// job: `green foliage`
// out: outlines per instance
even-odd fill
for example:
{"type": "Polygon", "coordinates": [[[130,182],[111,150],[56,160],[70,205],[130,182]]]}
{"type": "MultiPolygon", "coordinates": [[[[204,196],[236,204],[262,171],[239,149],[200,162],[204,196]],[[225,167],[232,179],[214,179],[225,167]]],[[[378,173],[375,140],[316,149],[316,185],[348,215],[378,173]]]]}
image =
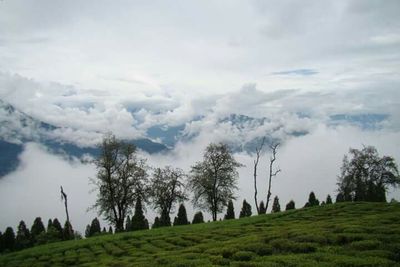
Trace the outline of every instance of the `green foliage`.
{"type": "Polygon", "coordinates": [[[272,207],[272,213],[276,213],[281,211],[280,204],[279,205],[279,200],[278,196],[275,196],[272,207]]]}
{"type": "Polygon", "coordinates": [[[13,229],[11,228],[13,227],[7,227],[2,238],[4,250],[13,251],[15,248],[15,234],[13,229]]]}
{"type": "Polygon", "coordinates": [[[295,209],[295,202],[292,200],[290,200],[286,205],[286,210],[290,210],[295,209]]]}
{"type": "Polygon", "coordinates": [[[131,227],[130,231],[134,231],[139,230],[149,229],[149,225],[147,220],[144,215],[142,203],[142,198],[139,196],[136,201],[135,207],[135,211],[134,215],[131,220],[131,227]]]}
{"type": "Polygon", "coordinates": [[[328,194],[326,200],[326,202],[324,203],[328,204],[332,204],[333,203],[332,200],[331,196],[328,194]]]}
{"type": "Polygon", "coordinates": [[[189,224],[189,221],[188,221],[186,209],[183,203],[181,203],[179,207],[178,212],[176,219],[175,221],[174,219],[174,226],[179,225],[185,225],[189,224]]]}
{"type": "Polygon", "coordinates": [[[243,201],[242,208],[240,212],[239,218],[248,217],[252,215],[251,206],[245,199],[243,201]]]}
{"type": "Polygon", "coordinates": [[[63,232],[63,240],[70,240],[74,239],[74,232],[72,226],[69,221],[66,221],[64,225],[63,232]]]}
{"type": "Polygon", "coordinates": [[[58,233],[58,236],[61,240],[63,236],[63,229],[60,223],[56,217],[53,221],[53,222],[52,226],[56,229],[58,233]]]}
{"type": "Polygon", "coordinates": [[[42,233],[43,232],[45,232],[45,228],[43,223],[40,217],[35,218],[35,219],[31,228],[31,232],[32,242],[35,243],[36,243],[38,235],[42,233]]]}
{"type": "Polygon", "coordinates": [[[230,219],[235,219],[235,215],[233,201],[231,200],[229,200],[227,208],[227,212],[225,216],[224,217],[225,220],[230,219]]]}
{"type": "Polygon", "coordinates": [[[303,209],[218,222],[157,229],[146,231],[125,232],[112,235],[102,235],[97,237],[42,245],[20,251],[0,255],[0,267],[47,266],[94,266],[98,267],[107,266],[258,266],[344,266],[353,267],[398,266],[400,261],[400,229],[397,224],[400,213],[400,204],[372,203],[359,203],[353,202],[327,205],[310,209],[303,209]]]}
{"type": "Polygon", "coordinates": [[[1,231],[0,232],[0,252],[1,254],[4,250],[3,235],[1,231]]]}
{"type": "Polygon", "coordinates": [[[222,212],[229,200],[234,198],[234,192],[237,188],[238,173],[237,168],[243,165],[235,160],[228,146],[222,143],[216,144],[211,143],[207,147],[203,155],[203,161],[196,163],[191,169],[191,174],[189,178],[188,186],[194,194],[193,202],[195,206],[211,212],[213,221],[216,221],[218,213],[222,212]]]}
{"type": "Polygon", "coordinates": [[[31,237],[30,232],[27,228],[25,222],[21,220],[18,226],[16,240],[15,247],[18,251],[19,250],[30,247],[31,245],[31,237]]]}
{"type": "Polygon", "coordinates": [[[397,165],[393,157],[386,156],[380,157],[375,147],[370,146],[366,146],[360,150],[350,148],[349,155],[344,156],[340,175],[338,179],[338,191],[342,194],[344,201],[363,201],[386,202],[386,192],[389,186],[396,186],[400,184],[400,177],[397,165]]]}
{"type": "Polygon", "coordinates": [[[94,218],[91,223],[89,231],[89,236],[93,236],[97,234],[100,234],[101,232],[101,228],[99,220],[96,218],[94,218]]]}
{"type": "Polygon", "coordinates": [[[317,199],[313,191],[311,192],[310,192],[308,201],[305,205],[305,207],[308,207],[319,206],[320,204],[319,200],[317,199]]]}
{"type": "Polygon", "coordinates": [[[202,212],[200,211],[201,212],[196,212],[192,221],[192,224],[195,224],[204,223],[204,220],[202,212]]]}
{"type": "Polygon", "coordinates": [[[265,201],[261,201],[259,205],[259,214],[265,214],[266,212],[266,208],[264,202],[265,201]]]}

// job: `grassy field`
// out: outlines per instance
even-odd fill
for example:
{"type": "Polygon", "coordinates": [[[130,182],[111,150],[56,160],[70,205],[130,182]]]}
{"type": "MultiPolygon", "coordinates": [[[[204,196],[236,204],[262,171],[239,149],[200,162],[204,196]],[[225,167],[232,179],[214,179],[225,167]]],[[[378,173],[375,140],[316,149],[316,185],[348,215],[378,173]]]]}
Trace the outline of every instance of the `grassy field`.
{"type": "Polygon", "coordinates": [[[95,266],[112,266],[116,267],[131,266],[350,266],[400,266],[400,204],[370,203],[343,203],[316,207],[234,220],[194,225],[173,227],[103,236],[83,240],[54,243],[0,256],[0,266],[95,266]]]}

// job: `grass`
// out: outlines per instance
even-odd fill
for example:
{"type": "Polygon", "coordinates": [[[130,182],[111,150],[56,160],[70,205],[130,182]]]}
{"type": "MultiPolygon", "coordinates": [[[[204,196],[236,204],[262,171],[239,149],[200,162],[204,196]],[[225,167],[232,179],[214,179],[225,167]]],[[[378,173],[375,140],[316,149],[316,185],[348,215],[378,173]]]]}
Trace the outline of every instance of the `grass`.
{"type": "Polygon", "coordinates": [[[172,266],[176,267],[207,266],[318,266],[400,266],[400,204],[372,203],[341,203],[337,204],[240,219],[211,223],[155,229],[151,230],[95,237],[88,239],[47,244],[18,252],[0,255],[0,266],[14,267],[35,266],[79,266],[94,267],[107,266],[114,267],[137,266],[172,266]]]}

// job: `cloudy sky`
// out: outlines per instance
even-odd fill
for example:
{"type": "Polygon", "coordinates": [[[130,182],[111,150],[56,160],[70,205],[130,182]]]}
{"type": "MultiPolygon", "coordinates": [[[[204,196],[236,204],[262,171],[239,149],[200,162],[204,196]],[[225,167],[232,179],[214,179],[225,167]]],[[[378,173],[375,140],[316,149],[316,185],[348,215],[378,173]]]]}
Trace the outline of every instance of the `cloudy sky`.
{"type": "MultiPolygon", "coordinates": [[[[268,134],[283,140],[278,162],[283,171],[273,184],[284,205],[291,197],[302,207],[309,191],[315,190],[322,199],[329,193],[334,195],[336,179],[342,158],[350,146],[359,148],[364,144],[376,146],[381,154],[390,154],[400,161],[400,34],[400,1],[230,1],[75,1],[41,0],[35,1],[3,0],[0,4],[0,98],[36,119],[61,127],[54,135],[61,139],[83,146],[95,144],[107,130],[122,138],[147,137],[147,129],[155,125],[171,127],[183,125],[185,134],[194,138],[177,143],[168,155],[145,155],[153,165],[175,164],[187,170],[194,161],[199,160],[203,149],[211,141],[242,142],[268,134]],[[332,123],[332,116],[337,115],[381,114],[385,119],[370,127],[347,121],[332,123]],[[240,114],[256,118],[268,118],[268,123],[258,127],[248,123],[239,129],[220,120],[231,114],[240,114]],[[294,137],[290,132],[308,132],[305,136],[294,137]]],[[[90,189],[87,178],[96,175],[93,167],[52,155],[38,144],[27,144],[21,158],[20,168],[0,181],[0,208],[6,211],[0,221],[0,230],[24,217],[30,223],[35,215],[63,217],[58,203],[44,205],[45,199],[58,197],[56,189],[61,182],[76,190],[75,217],[84,218],[77,222],[79,230],[95,215],[84,212],[95,196],[86,194],[90,189]],[[18,202],[17,196],[25,196],[25,203],[18,202]],[[34,181],[44,181],[38,189],[34,181]],[[43,171],[42,165],[52,166],[43,171]],[[11,195],[5,202],[6,191],[11,195]]],[[[237,201],[251,197],[251,156],[243,152],[236,155],[247,167],[240,170],[240,190],[237,201]]],[[[399,198],[399,192],[393,191],[390,195],[399,198]]]]}

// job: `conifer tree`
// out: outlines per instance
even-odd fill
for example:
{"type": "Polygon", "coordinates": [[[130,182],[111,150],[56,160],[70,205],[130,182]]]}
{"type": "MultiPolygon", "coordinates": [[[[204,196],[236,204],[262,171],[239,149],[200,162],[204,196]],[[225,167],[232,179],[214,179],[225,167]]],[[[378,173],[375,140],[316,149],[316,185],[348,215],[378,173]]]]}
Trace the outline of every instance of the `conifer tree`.
{"type": "Polygon", "coordinates": [[[51,219],[48,220],[47,231],[53,226],[53,223],[51,219]]]}
{"type": "Polygon", "coordinates": [[[332,199],[330,195],[328,193],[326,200],[326,202],[324,203],[328,204],[332,204],[332,199]]]}
{"type": "Polygon", "coordinates": [[[278,196],[275,196],[273,203],[272,209],[272,213],[280,212],[281,210],[279,202],[279,200],[278,196]]]}
{"type": "Polygon", "coordinates": [[[100,234],[101,230],[101,228],[99,220],[96,218],[94,218],[91,223],[90,228],[90,236],[93,236],[97,234],[100,234]]]}
{"type": "Polygon", "coordinates": [[[57,231],[59,239],[62,239],[63,237],[63,229],[60,223],[56,217],[54,220],[53,218],[53,222],[52,225],[57,231]]]}
{"type": "Polygon", "coordinates": [[[106,228],[104,227],[103,226],[102,234],[106,234],[107,232],[106,228]]]}
{"type": "Polygon", "coordinates": [[[176,219],[176,221],[174,221],[174,226],[177,225],[185,225],[189,224],[189,221],[188,221],[186,209],[183,203],[181,203],[179,207],[178,212],[176,219]]]}
{"type": "Polygon", "coordinates": [[[229,200],[227,208],[227,212],[224,218],[225,220],[230,219],[235,219],[234,207],[233,202],[232,200],[229,200]]]}
{"type": "Polygon", "coordinates": [[[85,229],[85,237],[87,238],[91,237],[90,232],[91,225],[89,224],[88,224],[85,229]]]}
{"type": "Polygon", "coordinates": [[[21,220],[20,222],[17,230],[16,243],[15,245],[17,250],[18,250],[30,247],[31,242],[31,238],[30,233],[26,226],[25,222],[21,220]]]}
{"type": "Polygon", "coordinates": [[[109,232],[109,234],[113,234],[113,230],[112,226],[109,226],[108,234],[109,232]]]}
{"type": "Polygon", "coordinates": [[[290,210],[295,209],[295,202],[292,200],[291,200],[287,203],[286,208],[286,210],[290,210]]]}
{"type": "Polygon", "coordinates": [[[246,217],[248,217],[252,215],[251,206],[245,199],[243,201],[242,208],[240,212],[239,218],[246,217]]]}
{"type": "Polygon", "coordinates": [[[11,228],[13,227],[7,227],[2,239],[3,239],[3,242],[4,250],[13,251],[15,247],[15,234],[13,229],[11,228]]]}
{"type": "Polygon", "coordinates": [[[74,232],[72,226],[69,221],[66,221],[64,225],[63,232],[63,240],[70,240],[74,239],[74,232]]]}
{"type": "Polygon", "coordinates": [[[263,201],[261,201],[259,207],[259,214],[265,214],[266,212],[266,210],[265,205],[263,201]]]}
{"type": "Polygon", "coordinates": [[[128,214],[125,224],[125,231],[131,231],[132,227],[131,219],[129,215],[128,214]]]}
{"type": "Polygon", "coordinates": [[[160,226],[160,220],[158,216],[156,216],[154,220],[154,222],[152,226],[152,228],[159,228],[160,226]]]}
{"type": "Polygon", "coordinates": [[[336,197],[336,203],[344,202],[345,201],[344,197],[342,193],[338,193],[336,197]]]}
{"type": "Polygon", "coordinates": [[[200,211],[196,213],[195,213],[192,223],[193,224],[204,223],[204,219],[203,215],[201,211],[200,211]]]}
{"type": "Polygon", "coordinates": [[[312,191],[309,196],[308,202],[305,205],[305,207],[308,207],[319,206],[320,202],[319,201],[316,197],[313,191],[312,191]]]}
{"type": "Polygon", "coordinates": [[[33,243],[36,243],[37,239],[38,236],[43,232],[45,232],[45,228],[42,221],[40,217],[35,218],[35,219],[31,228],[31,235],[33,243]]]}
{"type": "Polygon", "coordinates": [[[4,250],[3,239],[3,235],[1,231],[0,232],[0,252],[1,254],[4,250]]]}
{"type": "Polygon", "coordinates": [[[148,221],[146,224],[146,219],[144,215],[141,198],[140,195],[137,199],[135,206],[135,211],[134,215],[131,220],[131,222],[132,228],[131,226],[132,231],[139,230],[148,229],[148,221]]]}

